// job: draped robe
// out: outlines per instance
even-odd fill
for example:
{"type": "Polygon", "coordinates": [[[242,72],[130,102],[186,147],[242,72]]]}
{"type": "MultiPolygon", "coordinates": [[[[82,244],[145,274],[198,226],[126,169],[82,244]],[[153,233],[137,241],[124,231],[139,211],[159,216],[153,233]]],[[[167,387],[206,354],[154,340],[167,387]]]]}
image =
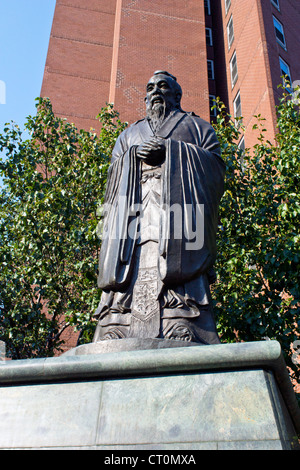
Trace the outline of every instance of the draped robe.
{"type": "MultiPolygon", "coordinates": [[[[211,125],[192,113],[176,111],[165,120],[155,135],[166,140],[166,150],[165,159],[162,164],[159,224],[159,237],[157,253],[157,273],[160,286],[160,293],[170,291],[199,305],[207,305],[210,301],[209,277],[216,258],[216,233],[218,221],[218,208],[223,192],[225,166],[220,154],[220,147],[215,133],[211,125]],[[172,208],[181,209],[174,212],[172,208]]],[[[154,134],[147,119],[143,119],[130,126],[120,135],[114,148],[108,176],[103,225],[103,235],[99,261],[98,285],[104,292],[96,314],[101,321],[107,315],[115,293],[124,292],[129,289],[133,273],[135,261],[134,255],[138,241],[141,191],[142,164],[135,151],[140,144],[149,140],[154,134]]],[[[182,315],[195,317],[200,315],[192,308],[190,313],[182,315]]]]}

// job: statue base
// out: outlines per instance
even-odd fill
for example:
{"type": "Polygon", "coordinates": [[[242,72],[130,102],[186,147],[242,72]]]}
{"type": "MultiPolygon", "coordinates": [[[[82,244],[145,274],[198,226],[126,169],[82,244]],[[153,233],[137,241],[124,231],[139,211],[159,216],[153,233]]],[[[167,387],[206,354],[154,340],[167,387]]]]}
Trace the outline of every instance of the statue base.
{"type": "Polygon", "coordinates": [[[207,346],[179,347],[163,347],[160,341],[155,341],[157,348],[96,353],[97,345],[89,345],[81,355],[76,354],[83,348],[55,358],[50,358],[0,362],[0,449],[101,449],[109,452],[113,450],[166,450],[269,449],[293,449],[297,447],[297,432],[300,433],[300,412],[281,352],[280,345],[275,341],[207,346]]]}
{"type": "Polygon", "coordinates": [[[130,351],[147,350],[160,349],[184,347],[198,346],[202,346],[202,343],[188,342],[184,342],[180,340],[153,339],[126,338],[122,339],[106,340],[93,343],[85,344],[72,349],[63,354],[62,356],[87,355],[94,354],[112,353],[113,352],[130,351]]]}

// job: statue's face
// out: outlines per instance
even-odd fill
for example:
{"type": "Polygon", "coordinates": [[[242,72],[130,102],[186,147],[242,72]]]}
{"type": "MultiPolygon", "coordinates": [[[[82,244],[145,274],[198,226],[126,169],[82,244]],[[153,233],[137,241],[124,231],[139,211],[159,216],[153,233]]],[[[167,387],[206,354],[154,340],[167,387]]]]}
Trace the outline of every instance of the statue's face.
{"type": "Polygon", "coordinates": [[[174,81],[172,78],[162,74],[152,76],[147,85],[147,94],[146,99],[147,105],[150,109],[154,109],[160,106],[165,105],[166,109],[171,110],[176,109],[178,102],[178,97],[175,90],[174,81]]]}

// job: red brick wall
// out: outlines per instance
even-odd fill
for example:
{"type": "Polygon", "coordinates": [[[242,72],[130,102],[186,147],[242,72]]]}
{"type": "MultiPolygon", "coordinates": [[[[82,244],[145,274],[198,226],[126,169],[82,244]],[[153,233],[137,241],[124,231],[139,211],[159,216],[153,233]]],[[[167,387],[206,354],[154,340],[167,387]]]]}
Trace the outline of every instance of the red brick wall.
{"type": "Polygon", "coordinates": [[[122,0],[121,21],[115,104],[117,109],[131,122],[144,115],[145,85],[154,71],[160,69],[167,70],[176,76],[183,89],[183,108],[201,115],[204,119],[209,119],[209,112],[204,13],[203,1],[189,0],[184,2],[176,0],[122,0]]]}
{"type": "Polygon", "coordinates": [[[201,115],[205,119],[209,119],[209,109],[203,0],[163,0],[84,0],[57,0],[41,94],[51,98],[56,114],[65,117],[79,127],[98,127],[94,118],[106,103],[113,100],[115,107],[121,114],[121,119],[132,122],[144,116],[144,100],[146,83],[156,69],[165,69],[177,76],[179,82],[183,88],[183,108],[201,115]]]}
{"type": "Polygon", "coordinates": [[[83,2],[79,0],[57,0],[50,40],[41,95],[50,97],[56,114],[65,117],[79,127],[88,129],[96,125],[95,117],[108,100],[114,31],[116,0],[87,0],[83,2]]]}

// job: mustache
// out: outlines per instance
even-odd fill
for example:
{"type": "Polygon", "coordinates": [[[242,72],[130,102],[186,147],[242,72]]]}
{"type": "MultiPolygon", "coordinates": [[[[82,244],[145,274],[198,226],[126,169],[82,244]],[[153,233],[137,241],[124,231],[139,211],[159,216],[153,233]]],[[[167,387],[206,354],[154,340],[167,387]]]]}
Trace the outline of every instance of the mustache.
{"type": "Polygon", "coordinates": [[[165,101],[164,96],[158,93],[157,93],[151,97],[150,102],[152,106],[152,108],[154,104],[157,103],[161,104],[165,104],[165,101]]]}

